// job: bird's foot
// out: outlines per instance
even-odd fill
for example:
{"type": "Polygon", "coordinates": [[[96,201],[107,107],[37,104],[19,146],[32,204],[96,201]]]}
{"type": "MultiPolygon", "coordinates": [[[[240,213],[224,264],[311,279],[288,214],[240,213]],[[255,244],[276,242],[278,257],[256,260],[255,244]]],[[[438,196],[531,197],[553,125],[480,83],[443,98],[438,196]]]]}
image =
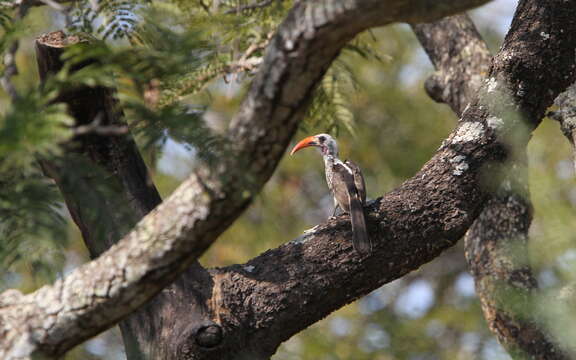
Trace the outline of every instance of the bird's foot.
{"type": "Polygon", "coordinates": [[[341,215],[347,213],[342,210],[342,209],[337,206],[338,207],[335,207],[333,212],[332,214],[329,218],[329,220],[333,219],[341,215]]]}
{"type": "Polygon", "coordinates": [[[339,211],[338,214],[333,215],[329,217],[329,220],[331,220],[335,219],[340,216],[343,215],[348,215],[348,212],[343,211],[339,211]]]}
{"type": "Polygon", "coordinates": [[[321,225],[317,225],[312,228],[304,230],[303,233],[305,235],[316,232],[316,231],[320,226],[321,225]]]}

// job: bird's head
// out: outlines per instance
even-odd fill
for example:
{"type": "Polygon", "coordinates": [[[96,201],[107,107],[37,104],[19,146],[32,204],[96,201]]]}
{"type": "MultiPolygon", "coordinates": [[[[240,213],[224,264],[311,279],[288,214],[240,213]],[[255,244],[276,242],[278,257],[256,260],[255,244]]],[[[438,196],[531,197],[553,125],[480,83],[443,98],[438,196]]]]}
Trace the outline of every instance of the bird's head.
{"type": "Polygon", "coordinates": [[[327,134],[317,134],[319,135],[310,136],[303,139],[295,145],[290,154],[292,155],[299,150],[306,147],[317,147],[325,157],[327,155],[338,156],[338,147],[335,139],[327,134]]]}

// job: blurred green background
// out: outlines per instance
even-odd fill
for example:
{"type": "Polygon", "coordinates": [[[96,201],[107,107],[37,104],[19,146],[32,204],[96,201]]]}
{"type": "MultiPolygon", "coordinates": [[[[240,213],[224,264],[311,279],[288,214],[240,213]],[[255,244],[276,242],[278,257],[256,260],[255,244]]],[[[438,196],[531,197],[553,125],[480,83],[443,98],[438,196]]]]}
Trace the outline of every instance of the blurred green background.
{"type": "MultiPolygon", "coordinates": [[[[364,57],[353,51],[344,51],[332,75],[337,79],[339,95],[336,113],[328,114],[321,102],[303,124],[296,140],[315,133],[330,131],[339,138],[341,158],[353,159],[363,169],[370,199],[381,196],[412,176],[431,156],[454,126],[457,119],[448,107],[431,101],[423,90],[423,82],[433,69],[408,25],[393,25],[362,34],[361,39],[375,55],[364,57]]],[[[473,280],[467,272],[461,241],[457,246],[420,269],[339,310],[283,344],[273,359],[278,360],[315,359],[505,359],[509,358],[488,330],[475,295],[473,280]]],[[[304,151],[293,157],[285,156],[274,175],[251,207],[224,234],[200,260],[203,265],[213,267],[245,262],[264,251],[289,241],[327,218],[332,213],[332,200],[327,191],[320,156],[314,151],[304,151]]],[[[576,261],[572,223],[576,193],[570,148],[554,121],[546,119],[535,132],[529,146],[531,192],[535,207],[535,217],[531,231],[530,250],[532,264],[542,287],[551,289],[573,281],[576,261]]],[[[60,226],[55,224],[52,232],[42,230],[21,240],[12,247],[5,246],[0,281],[0,291],[13,286],[29,293],[89,260],[79,232],[70,219],[60,199],[56,198],[52,204],[66,221],[60,226]]],[[[182,100],[191,107],[205,109],[203,120],[217,133],[222,131],[237,110],[250,78],[247,74],[240,76],[215,77],[204,90],[185,96],[182,100]]],[[[167,136],[163,141],[142,149],[163,198],[169,195],[196,165],[196,147],[175,136],[167,136]]],[[[33,8],[25,21],[25,32],[17,58],[20,74],[13,80],[20,89],[36,86],[37,74],[32,40],[39,34],[63,28],[63,17],[48,7],[33,8]]],[[[515,5],[514,1],[500,0],[470,13],[493,51],[497,51],[511,20],[515,5]]],[[[85,343],[68,354],[65,359],[124,359],[122,344],[117,330],[113,329],[85,343]]],[[[6,114],[10,109],[8,96],[0,89],[0,113],[6,114]]]]}

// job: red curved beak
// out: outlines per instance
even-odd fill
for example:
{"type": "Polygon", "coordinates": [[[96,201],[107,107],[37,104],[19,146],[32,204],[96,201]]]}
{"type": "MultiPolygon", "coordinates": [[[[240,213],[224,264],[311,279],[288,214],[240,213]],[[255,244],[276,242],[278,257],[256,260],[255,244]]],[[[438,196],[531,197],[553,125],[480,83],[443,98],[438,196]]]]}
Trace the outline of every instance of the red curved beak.
{"type": "Polygon", "coordinates": [[[299,150],[306,147],[318,145],[315,143],[315,139],[314,136],[310,136],[303,139],[295,145],[295,147],[291,150],[290,155],[292,155],[299,150]]]}

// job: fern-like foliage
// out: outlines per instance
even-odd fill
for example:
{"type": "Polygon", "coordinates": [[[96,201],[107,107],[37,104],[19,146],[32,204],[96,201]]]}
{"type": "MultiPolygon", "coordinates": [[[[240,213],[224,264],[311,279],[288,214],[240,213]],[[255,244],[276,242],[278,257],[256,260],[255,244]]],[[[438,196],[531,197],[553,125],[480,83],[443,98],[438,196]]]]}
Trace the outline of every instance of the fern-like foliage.
{"type": "Polygon", "coordinates": [[[15,25],[14,18],[12,12],[6,8],[2,8],[0,4],[0,35],[1,33],[0,42],[0,51],[4,51],[8,42],[14,38],[13,34],[15,29],[15,25]]]}
{"type": "MultiPolygon", "coordinates": [[[[18,38],[24,34],[24,27],[21,20],[18,20],[15,15],[15,10],[12,10],[7,7],[2,7],[2,4],[0,2],[0,54],[4,55],[9,48],[18,38]]],[[[5,61],[0,61],[0,76],[4,76],[5,65],[5,61]]],[[[4,56],[1,57],[4,59],[4,56]]]]}
{"type": "Polygon", "coordinates": [[[175,93],[171,85],[210,63],[218,56],[215,45],[209,41],[205,33],[185,26],[184,19],[174,12],[177,8],[167,5],[141,10],[140,16],[146,20],[137,26],[131,35],[130,44],[112,45],[102,41],[94,41],[69,49],[64,56],[70,68],[88,61],[92,64],[72,73],[64,71],[55,79],[61,82],[60,87],[84,85],[93,86],[97,85],[117,87],[119,100],[133,132],[140,140],[141,144],[148,148],[164,142],[168,136],[187,142],[197,149],[200,156],[209,159],[209,153],[215,151],[216,135],[210,133],[203,122],[200,111],[189,112],[179,101],[162,102],[163,93],[175,93]]]}
{"type": "MultiPolygon", "coordinates": [[[[35,86],[24,90],[13,99],[11,104],[3,107],[0,116],[0,256],[0,267],[5,271],[13,270],[14,265],[23,264],[37,271],[40,278],[51,279],[55,274],[51,269],[61,268],[63,257],[62,251],[51,251],[66,241],[65,226],[58,204],[60,197],[52,184],[42,177],[37,164],[38,157],[56,155],[59,150],[58,143],[69,136],[68,126],[72,123],[63,105],[51,104],[55,94],[48,87],[39,91],[35,86]]],[[[5,59],[6,55],[15,56],[13,46],[25,32],[26,28],[23,24],[23,20],[15,16],[15,10],[11,4],[0,3],[0,58],[5,59]]],[[[3,60],[0,66],[0,76],[4,77],[7,71],[3,60]]],[[[4,278],[0,277],[0,288],[3,288],[4,278]]],[[[13,80],[6,77],[4,81],[13,80]]],[[[14,69],[10,72],[14,75],[14,69]]]]}
{"type": "MultiPolygon", "coordinates": [[[[154,130],[145,143],[152,144],[151,139],[160,139],[159,134],[169,134],[160,130],[159,119],[178,108],[186,98],[204,91],[211,82],[220,79],[246,79],[256,72],[262,60],[268,41],[293,4],[293,1],[270,0],[241,1],[237,0],[217,1],[206,0],[192,1],[177,0],[165,1],[150,1],[100,0],[98,8],[83,7],[85,13],[77,13],[78,23],[91,23],[82,29],[102,38],[126,37],[132,46],[126,48],[110,47],[98,57],[113,68],[115,76],[126,76],[137,89],[120,95],[131,101],[124,103],[128,113],[138,114],[140,126],[145,123],[156,123],[149,128],[154,130]],[[165,107],[169,108],[164,114],[161,110],[159,116],[143,115],[144,95],[149,82],[158,80],[155,108],[159,110],[165,107]],[[114,36],[102,25],[122,22],[127,16],[131,19],[119,34],[114,36]],[[95,27],[99,17],[111,17],[107,23],[100,20],[100,27],[95,27]]],[[[382,56],[373,50],[371,33],[367,33],[349,44],[327,73],[316,92],[308,119],[302,126],[323,128],[336,134],[342,128],[353,134],[355,120],[350,109],[349,96],[343,96],[358,90],[354,72],[347,64],[346,58],[354,55],[382,62],[382,56]]],[[[172,133],[178,133],[171,123],[172,133]]],[[[85,55],[94,56],[93,52],[85,55]]],[[[123,28],[118,25],[114,29],[123,28]]]]}
{"type": "Polygon", "coordinates": [[[250,13],[240,12],[230,12],[238,8],[230,2],[207,2],[200,6],[201,2],[194,2],[176,1],[179,11],[189,25],[206,34],[206,40],[214,47],[214,56],[204,60],[202,64],[189,73],[166,84],[161,100],[161,106],[172,104],[179,101],[185,96],[200,92],[212,81],[218,79],[228,79],[231,75],[237,78],[246,78],[241,75],[252,75],[257,69],[262,59],[266,45],[277,27],[291,6],[292,1],[276,2],[269,6],[250,13]]]}
{"type": "MultiPolygon", "coordinates": [[[[23,251],[31,241],[43,242],[44,253],[51,254],[48,244],[61,244],[65,240],[58,197],[52,184],[42,177],[38,165],[38,159],[49,157],[56,163],[70,160],[70,154],[64,155],[61,147],[72,138],[72,119],[67,115],[65,106],[55,102],[57,93],[80,86],[103,86],[117,89],[117,97],[132,133],[146,149],[158,148],[170,138],[189,145],[198,159],[215,164],[224,156],[224,139],[207,125],[204,118],[204,108],[193,101],[208,93],[209,85],[219,80],[247,82],[261,64],[267,44],[295,1],[265,0],[244,1],[176,0],[79,0],[74,2],[70,15],[73,20],[68,30],[87,40],[66,50],[63,59],[66,65],[61,72],[51,77],[41,90],[34,83],[6,108],[0,117],[0,183],[6,191],[0,198],[0,234],[6,241],[0,242],[0,260],[4,266],[24,257],[23,251]]],[[[350,96],[357,88],[354,71],[348,66],[346,59],[353,54],[378,59],[378,55],[371,49],[367,36],[349,45],[327,73],[316,92],[308,118],[303,125],[319,127],[334,133],[344,128],[354,133],[354,119],[349,107],[350,96]]],[[[0,9],[0,51],[7,51],[14,40],[21,37],[26,28],[14,20],[13,9],[0,9]]],[[[85,201],[98,220],[99,201],[107,199],[112,190],[90,185],[94,191],[88,189],[85,181],[75,173],[64,175],[82,192],[91,195],[85,201]]],[[[40,254],[34,261],[42,263],[40,254]]]]}
{"type": "Polygon", "coordinates": [[[50,103],[53,99],[53,93],[39,90],[30,90],[21,94],[12,104],[4,115],[0,117],[0,186],[2,190],[0,194],[0,266],[8,271],[14,263],[25,263],[34,268],[44,270],[37,274],[44,279],[53,277],[55,273],[47,269],[59,269],[63,259],[61,247],[66,242],[65,225],[62,216],[62,210],[58,204],[61,200],[53,184],[43,177],[38,167],[37,159],[57,156],[61,151],[59,144],[70,136],[69,126],[72,122],[63,105],[50,103]]]}
{"type": "Polygon", "coordinates": [[[63,141],[71,135],[69,128],[73,123],[73,119],[66,113],[66,107],[62,104],[56,104],[50,103],[56,94],[53,92],[46,93],[38,90],[29,90],[13,102],[5,115],[0,118],[0,156],[3,160],[0,164],[0,171],[5,172],[11,168],[30,168],[35,161],[37,156],[54,156],[60,152],[59,142],[63,141]]]}
{"type": "Polygon", "coordinates": [[[350,95],[360,90],[360,86],[356,80],[356,75],[353,68],[348,65],[348,59],[352,56],[360,56],[363,58],[380,62],[385,61],[385,57],[374,50],[371,46],[373,39],[369,33],[358,37],[344,48],[343,52],[327,71],[315,93],[312,104],[308,112],[307,121],[301,125],[306,132],[308,127],[319,128],[323,128],[328,132],[337,135],[342,128],[349,132],[352,136],[356,136],[355,127],[356,121],[353,113],[350,109],[351,105],[351,99],[350,95]]]}
{"type": "MultiPolygon", "coordinates": [[[[132,45],[143,46],[167,52],[175,50],[172,45],[181,46],[172,39],[185,39],[187,34],[196,33],[195,38],[202,37],[205,43],[193,51],[196,56],[199,51],[204,51],[204,56],[198,58],[198,62],[190,61],[188,71],[184,74],[176,71],[172,77],[163,79],[162,93],[159,102],[159,106],[168,106],[180,101],[185,96],[202,91],[212,80],[224,78],[232,74],[253,74],[260,62],[267,42],[292,5],[293,1],[266,1],[262,2],[226,1],[194,1],[174,0],[168,1],[80,0],[75,3],[72,24],[68,30],[77,33],[87,33],[99,39],[127,39],[132,45]]],[[[182,49],[190,50],[184,43],[182,49]]]]}
{"type": "Polygon", "coordinates": [[[136,10],[141,6],[148,1],[144,0],[140,1],[128,0],[80,0],[74,2],[74,6],[71,12],[72,21],[69,30],[76,32],[83,32],[97,35],[102,39],[119,39],[129,37],[138,20],[136,10]]]}
{"type": "MultiPolygon", "coordinates": [[[[34,270],[34,275],[44,281],[53,279],[56,274],[57,269],[61,268],[64,258],[63,250],[67,242],[66,229],[60,195],[55,187],[43,177],[37,169],[30,169],[25,172],[14,170],[0,174],[0,218],[0,267],[5,271],[14,270],[14,265],[25,264],[34,270]]],[[[0,278],[0,288],[4,287],[3,282],[0,278]]]]}

